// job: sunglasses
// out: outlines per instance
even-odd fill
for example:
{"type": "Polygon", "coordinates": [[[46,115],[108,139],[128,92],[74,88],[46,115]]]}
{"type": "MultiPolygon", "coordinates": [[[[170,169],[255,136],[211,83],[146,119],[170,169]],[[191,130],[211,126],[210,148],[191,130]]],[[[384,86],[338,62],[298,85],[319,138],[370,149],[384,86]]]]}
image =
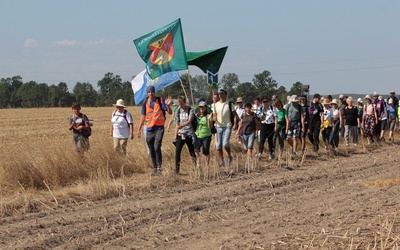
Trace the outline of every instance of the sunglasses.
{"type": "Polygon", "coordinates": [[[270,101],[266,100],[263,100],[263,103],[268,103],[270,101]]]}

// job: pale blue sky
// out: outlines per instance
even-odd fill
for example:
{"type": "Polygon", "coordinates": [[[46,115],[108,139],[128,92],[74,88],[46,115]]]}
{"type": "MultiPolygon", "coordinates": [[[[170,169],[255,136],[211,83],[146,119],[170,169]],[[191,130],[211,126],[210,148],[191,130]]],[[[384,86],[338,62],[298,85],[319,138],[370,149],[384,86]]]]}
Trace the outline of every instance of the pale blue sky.
{"type": "MultiPolygon", "coordinates": [[[[332,1],[314,0],[296,1],[240,0],[224,1],[220,0],[184,1],[177,0],[163,1],[142,1],[124,0],[114,1],[96,0],[76,1],[38,0],[34,1],[2,0],[0,10],[0,77],[22,76],[24,82],[32,80],[49,84],[57,84],[63,80],[71,88],[77,82],[90,82],[94,87],[107,71],[120,75],[125,82],[144,69],[144,63],[139,57],[132,40],[181,18],[187,51],[200,51],[230,46],[220,70],[220,75],[231,72],[238,74],[240,82],[251,81],[254,75],[268,69],[278,83],[289,89],[296,80],[311,85],[311,91],[324,94],[353,93],[369,94],[375,91],[386,94],[393,88],[400,94],[400,29],[400,0],[340,0],[332,1]]],[[[195,66],[189,66],[192,76],[202,74],[195,66]]]]}

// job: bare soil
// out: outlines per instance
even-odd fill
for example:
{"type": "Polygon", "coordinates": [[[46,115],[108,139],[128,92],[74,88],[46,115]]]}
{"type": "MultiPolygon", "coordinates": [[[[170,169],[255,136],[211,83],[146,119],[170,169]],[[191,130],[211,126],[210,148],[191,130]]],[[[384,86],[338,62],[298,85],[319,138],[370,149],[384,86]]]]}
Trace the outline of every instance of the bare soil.
{"type": "MultiPolygon", "coordinates": [[[[399,245],[400,230],[399,207],[400,180],[399,161],[400,157],[398,145],[388,145],[382,146],[369,146],[364,153],[351,148],[349,155],[332,156],[328,155],[317,157],[310,152],[302,164],[296,166],[279,168],[269,167],[266,161],[262,162],[261,168],[249,174],[241,173],[229,175],[229,169],[222,170],[222,177],[217,181],[190,183],[183,181],[187,176],[183,175],[172,178],[176,185],[162,186],[153,185],[146,191],[138,191],[129,197],[79,203],[74,205],[59,205],[54,209],[47,209],[34,213],[5,217],[0,220],[0,249],[13,249],[160,249],[397,249],[399,245]]],[[[164,176],[155,176],[154,183],[164,176]]]]}

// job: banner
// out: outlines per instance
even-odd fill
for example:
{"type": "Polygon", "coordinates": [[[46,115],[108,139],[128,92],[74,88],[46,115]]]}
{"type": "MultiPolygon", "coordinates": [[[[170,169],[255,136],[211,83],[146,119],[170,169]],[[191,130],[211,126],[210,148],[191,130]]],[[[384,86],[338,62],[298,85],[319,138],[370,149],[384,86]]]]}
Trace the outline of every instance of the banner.
{"type": "Polygon", "coordinates": [[[198,67],[205,73],[208,71],[212,73],[218,73],[219,69],[221,65],[225,55],[228,48],[229,47],[225,47],[217,49],[200,52],[188,52],[186,53],[187,61],[188,65],[194,65],[198,67]]]}
{"type": "Polygon", "coordinates": [[[175,71],[164,74],[158,78],[154,79],[151,79],[147,73],[146,70],[141,71],[134,79],[133,78],[131,83],[134,94],[135,105],[139,105],[141,101],[147,97],[147,86],[152,85],[155,87],[155,91],[157,92],[171,85],[180,80],[180,76],[178,72],[175,71]]]}
{"type": "Polygon", "coordinates": [[[152,79],[156,78],[168,72],[188,69],[187,62],[186,53],[182,30],[180,18],[163,27],[134,40],[134,43],[140,56],[146,64],[146,68],[147,72],[152,79]]]}

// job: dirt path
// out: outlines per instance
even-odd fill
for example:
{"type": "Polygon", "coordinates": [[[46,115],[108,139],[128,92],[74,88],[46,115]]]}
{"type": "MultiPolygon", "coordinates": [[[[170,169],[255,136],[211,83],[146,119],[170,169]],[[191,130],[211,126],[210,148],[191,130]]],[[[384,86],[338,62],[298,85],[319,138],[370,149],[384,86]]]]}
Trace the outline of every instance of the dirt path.
{"type": "Polygon", "coordinates": [[[398,246],[400,220],[396,214],[400,207],[399,200],[400,186],[396,179],[400,178],[399,163],[400,155],[396,146],[390,153],[386,147],[377,149],[375,154],[364,154],[332,158],[327,161],[312,161],[292,170],[286,169],[267,169],[247,175],[242,174],[211,183],[179,186],[163,190],[155,189],[148,193],[139,194],[135,197],[108,200],[72,207],[64,207],[56,210],[13,217],[7,217],[0,220],[0,248],[22,248],[33,249],[52,248],[87,249],[91,248],[102,249],[279,249],[365,249],[369,248],[384,249],[398,246]],[[379,186],[377,181],[388,185],[379,186]]]}

